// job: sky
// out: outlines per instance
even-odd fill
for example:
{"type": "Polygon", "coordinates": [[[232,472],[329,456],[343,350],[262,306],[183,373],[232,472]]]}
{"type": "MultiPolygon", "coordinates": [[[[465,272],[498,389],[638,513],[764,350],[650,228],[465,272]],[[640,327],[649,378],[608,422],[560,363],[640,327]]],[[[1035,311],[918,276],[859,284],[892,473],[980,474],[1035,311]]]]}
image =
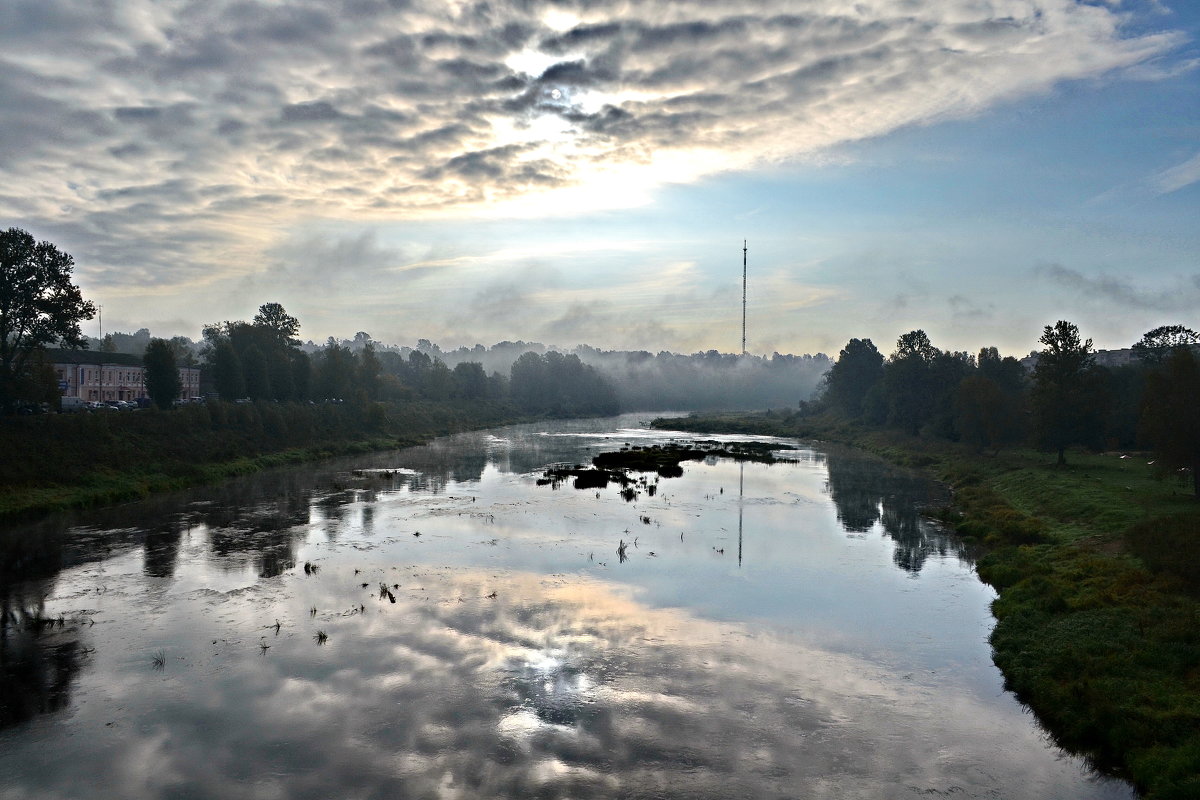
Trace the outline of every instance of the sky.
{"type": "Polygon", "coordinates": [[[19,227],[71,254],[84,296],[103,306],[103,330],[198,337],[204,323],[251,318],[262,303],[278,302],[301,321],[303,339],[350,338],[360,330],[385,343],[409,344],[426,337],[446,348],[507,340],[679,352],[741,350],[742,247],[748,243],[747,351],[835,354],[850,337],[869,337],[887,354],[900,334],[920,327],[943,349],[1029,353],[1045,325],[1070,319],[1100,348],[1125,348],[1157,324],[1200,324],[1200,5],[1190,0],[832,0],[575,1],[279,0],[8,0],[0,5],[0,228],[19,227]]]}

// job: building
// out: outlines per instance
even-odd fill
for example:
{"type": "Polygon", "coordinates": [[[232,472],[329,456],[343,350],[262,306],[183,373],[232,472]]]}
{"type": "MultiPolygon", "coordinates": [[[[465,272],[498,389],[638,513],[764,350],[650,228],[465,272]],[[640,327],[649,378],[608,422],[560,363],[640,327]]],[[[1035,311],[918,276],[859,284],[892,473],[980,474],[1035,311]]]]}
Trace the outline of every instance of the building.
{"type": "MultiPolygon", "coordinates": [[[[53,366],[62,396],[76,398],[86,401],[133,401],[147,397],[144,370],[141,357],[135,355],[84,350],[49,350],[46,358],[53,366]]],[[[182,400],[191,400],[200,396],[200,369],[196,367],[179,367],[182,400]]]]}

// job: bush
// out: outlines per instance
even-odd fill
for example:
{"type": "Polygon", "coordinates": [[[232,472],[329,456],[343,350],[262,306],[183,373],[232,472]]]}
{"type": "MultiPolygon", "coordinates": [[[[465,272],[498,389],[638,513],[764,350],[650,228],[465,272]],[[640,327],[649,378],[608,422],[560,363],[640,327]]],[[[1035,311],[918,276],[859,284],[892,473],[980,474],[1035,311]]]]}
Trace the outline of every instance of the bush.
{"type": "Polygon", "coordinates": [[[1140,559],[1152,571],[1170,574],[1182,580],[1192,592],[1200,591],[1200,515],[1188,515],[1154,518],[1135,525],[1126,532],[1125,539],[1130,551],[1140,559]]]}

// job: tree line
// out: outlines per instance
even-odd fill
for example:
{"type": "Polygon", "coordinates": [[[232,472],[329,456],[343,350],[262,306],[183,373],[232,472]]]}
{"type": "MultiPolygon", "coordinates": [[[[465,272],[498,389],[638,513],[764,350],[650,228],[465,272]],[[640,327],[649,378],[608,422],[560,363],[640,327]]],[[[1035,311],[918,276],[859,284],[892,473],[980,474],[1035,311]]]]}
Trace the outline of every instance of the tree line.
{"type": "Polygon", "coordinates": [[[302,348],[298,337],[300,322],[277,303],[266,303],[252,321],[225,322],[204,326],[202,356],[211,374],[214,389],[222,399],[352,402],[430,400],[490,400],[509,403],[527,413],[554,415],[609,414],[617,412],[616,394],[610,381],[573,354],[527,352],[515,361],[507,375],[494,370],[489,376],[479,362],[460,361],[453,367],[421,350],[412,350],[407,357],[393,350],[380,352],[368,337],[357,350],[330,337],[323,347],[310,354],[302,348]]]}
{"type": "Polygon", "coordinates": [[[1083,339],[1077,326],[1064,320],[1044,327],[1031,371],[1013,357],[1002,357],[994,347],[983,348],[977,355],[937,349],[922,329],[900,335],[893,352],[885,357],[870,339],[851,339],[826,374],[818,399],[804,405],[809,412],[824,411],[871,426],[896,428],[910,434],[961,441],[981,452],[1029,443],[1056,454],[1058,463],[1065,464],[1067,449],[1078,445],[1092,450],[1149,447],[1160,469],[1191,472],[1194,490],[1200,496],[1200,334],[1181,325],[1162,326],[1146,333],[1132,348],[1135,357],[1130,364],[1108,368],[1097,364],[1091,339],[1083,339]]]}
{"type": "MultiPolygon", "coordinates": [[[[460,361],[452,367],[422,351],[378,353],[368,336],[357,351],[331,338],[311,355],[300,346],[300,322],[278,303],[265,303],[251,321],[227,321],[203,326],[200,366],[211,387],[222,400],[351,402],[361,406],[373,401],[435,400],[490,400],[506,402],[527,413],[559,415],[610,414],[618,410],[613,383],[575,355],[527,353],[516,360],[508,374],[486,372],[479,362],[460,361]]],[[[48,241],[37,242],[26,230],[11,228],[0,232],[0,413],[11,414],[28,404],[57,401],[60,392],[46,347],[80,348],[88,346],[79,323],[94,318],[97,310],[72,281],[73,258],[48,241]]],[[[182,391],[178,367],[196,365],[191,341],[182,336],[169,340],[151,337],[145,328],[136,334],[111,334],[101,342],[101,351],[112,352],[119,346],[145,347],[141,353],[147,394],[161,408],[170,408],[182,391]]]]}

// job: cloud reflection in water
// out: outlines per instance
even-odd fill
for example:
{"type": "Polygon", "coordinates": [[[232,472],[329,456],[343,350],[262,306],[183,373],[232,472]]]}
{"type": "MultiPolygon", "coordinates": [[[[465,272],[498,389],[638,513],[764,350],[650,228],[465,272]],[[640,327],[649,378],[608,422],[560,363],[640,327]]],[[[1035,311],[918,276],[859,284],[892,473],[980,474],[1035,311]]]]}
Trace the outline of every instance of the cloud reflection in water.
{"type": "MultiPolygon", "coordinates": [[[[401,590],[398,604],[375,604],[364,614],[327,614],[318,623],[331,634],[327,647],[315,648],[298,622],[262,656],[248,655],[249,643],[224,660],[188,655],[135,685],[102,668],[100,693],[119,699],[125,722],[96,731],[87,709],[80,710],[82,731],[49,756],[28,739],[13,743],[29,755],[6,781],[6,797],[74,797],[97,784],[122,797],[436,797],[903,797],[932,790],[984,797],[1106,797],[1103,785],[1079,785],[1071,764],[1047,759],[1043,739],[1018,712],[999,716],[966,693],[945,696],[919,676],[891,674],[879,665],[739,625],[702,620],[680,610],[647,608],[631,590],[588,579],[448,570],[425,572],[401,590]],[[494,601],[485,597],[497,584],[503,588],[494,601]]],[[[264,609],[262,593],[227,593],[215,608],[244,627],[270,615],[299,618],[298,597],[264,609]]],[[[324,593],[316,602],[333,609],[348,577],[331,568],[307,585],[324,593]]],[[[198,614],[196,636],[208,635],[198,614]]]]}

